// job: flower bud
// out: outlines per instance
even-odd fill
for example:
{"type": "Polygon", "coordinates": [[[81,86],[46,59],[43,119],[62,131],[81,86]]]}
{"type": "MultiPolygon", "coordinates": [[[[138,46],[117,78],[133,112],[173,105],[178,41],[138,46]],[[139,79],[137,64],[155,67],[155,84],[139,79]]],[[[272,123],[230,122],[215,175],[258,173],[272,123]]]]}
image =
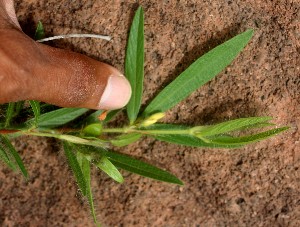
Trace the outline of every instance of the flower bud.
{"type": "Polygon", "coordinates": [[[93,123],[93,124],[88,125],[83,129],[83,133],[88,136],[98,137],[102,132],[102,124],[97,123],[93,123]]]}
{"type": "Polygon", "coordinates": [[[155,124],[158,120],[162,119],[165,115],[165,113],[161,112],[154,114],[149,117],[142,122],[141,121],[140,126],[145,127],[155,124]]]}

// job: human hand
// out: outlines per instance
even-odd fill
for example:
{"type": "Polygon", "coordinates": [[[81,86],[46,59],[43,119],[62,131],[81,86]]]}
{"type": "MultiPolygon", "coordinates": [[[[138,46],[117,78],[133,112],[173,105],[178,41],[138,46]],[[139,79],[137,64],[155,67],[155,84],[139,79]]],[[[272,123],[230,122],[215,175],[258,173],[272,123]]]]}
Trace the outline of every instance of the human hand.
{"type": "Polygon", "coordinates": [[[79,107],[95,109],[116,109],[121,108],[126,105],[130,98],[131,94],[131,90],[130,85],[126,78],[116,69],[106,64],[97,61],[80,54],[47,46],[36,42],[23,33],[16,17],[13,0],[0,0],[0,99],[0,103],[13,102],[23,100],[37,100],[64,107],[79,107]]]}

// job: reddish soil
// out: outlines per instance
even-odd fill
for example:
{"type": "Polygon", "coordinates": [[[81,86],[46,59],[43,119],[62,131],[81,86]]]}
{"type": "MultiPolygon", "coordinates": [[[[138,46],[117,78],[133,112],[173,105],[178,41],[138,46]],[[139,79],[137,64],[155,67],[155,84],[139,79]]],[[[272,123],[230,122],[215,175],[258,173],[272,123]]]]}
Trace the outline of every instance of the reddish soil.
{"type": "MultiPolygon", "coordinates": [[[[197,149],[169,144],[148,139],[144,139],[119,151],[129,154],[171,171],[185,182],[185,186],[181,187],[158,182],[123,172],[126,179],[122,185],[117,184],[101,173],[95,171],[93,177],[93,187],[98,215],[104,226],[300,226],[300,150],[299,146],[300,126],[300,0],[283,0],[265,1],[261,0],[185,1],[133,1],[138,3],[128,3],[124,1],[90,0],[75,1],[33,0],[17,0],[16,4],[19,20],[26,33],[32,36],[36,22],[42,19],[48,36],[73,32],[107,34],[113,37],[112,42],[90,39],[71,39],[50,43],[56,46],[70,49],[109,63],[123,71],[125,46],[129,27],[135,10],[140,5],[144,6],[145,14],[146,58],[145,67],[145,104],[165,85],[174,78],[198,57],[222,42],[249,28],[255,28],[255,35],[251,42],[233,63],[215,79],[194,93],[186,100],[168,112],[166,121],[184,124],[207,124],[240,117],[273,115],[275,123],[281,126],[286,125],[291,127],[289,131],[273,138],[237,150],[217,149],[197,149]]],[[[80,197],[72,175],[67,166],[58,142],[54,140],[29,137],[17,139],[15,143],[23,158],[31,176],[29,183],[25,183],[22,177],[1,166],[0,173],[0,226],[94,226],[86,204],[80,197]]]]}

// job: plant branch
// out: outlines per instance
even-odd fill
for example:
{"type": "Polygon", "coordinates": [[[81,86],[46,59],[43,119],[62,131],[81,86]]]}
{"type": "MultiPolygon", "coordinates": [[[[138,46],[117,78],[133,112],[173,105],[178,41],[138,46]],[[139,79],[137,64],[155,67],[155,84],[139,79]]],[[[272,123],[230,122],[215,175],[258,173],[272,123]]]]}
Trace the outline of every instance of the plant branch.
{"type": "Polygon", "coordinates": [[[104,133],[134,133],[149,134],[153,135],[166,134],[186,134],[190,135],[191,133],[190,129],[169,130],[151,130],[131,128],[106,128],[101,131],[104,133]]]}

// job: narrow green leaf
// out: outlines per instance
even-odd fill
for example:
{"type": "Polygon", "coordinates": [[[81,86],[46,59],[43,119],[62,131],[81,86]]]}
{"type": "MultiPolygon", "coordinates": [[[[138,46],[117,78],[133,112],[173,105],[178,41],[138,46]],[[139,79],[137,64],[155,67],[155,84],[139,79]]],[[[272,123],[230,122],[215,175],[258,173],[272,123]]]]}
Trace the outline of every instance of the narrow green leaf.
{"type": "Polygon", "coordinates": [[[28,179],[29,176],[27,171],[21,158],[18,153],[13,146],[9,140],[6,136],[0,135],[0,137],[2,141],[6,146],[8,149],[10,153],[14,158],[14,160],[18,166],[21,172],[26,179],[28,179]]]}
{"type": "Polygon", "coordinates": [[[247,130],[256,128],[260,128],[274,126],[277,124],[266,122],[261,122],[263,123],[259,123],[251,125],[244,127],[242,127],[238,130],[247,130]]]}
{"type": "MultiPolygon", "coordinates": [[[[86,139],[76,136],[66,134],[58,135],[51,135],[50,133],[49,137],[51,137],[66,141],[77,144],[86,144],[90,142],[88,139],[86,139]]],[[[42,135],[46,137],[48,135],[42,135]]]]}
{"type": "Polygon", "coordinates": [[[73,172],[80,189],[83,195],[86,196],[86,183],[85,178],[83,174],[79,164],[75,155],[71,149],[71,147],[68,142],[64,142],[63,145],[65,154],[69,165],[73,172]]]}
{"type": "MultiPolygon", "coordinates": [[[[44,133],[39,132],[35,133],[31,133],[29,134],[39,136],[46,137],[55,138],[72,143],[76,144],[80,144],[93,146],[98,147],[105,147],[108,145],[107,141],[103,140],[93,137],[80,137],[67,134],[60,134],[44,133]]],[[[18,133],[14,133],[13,135],[17,134],[18,133]]],[[[19,137],[21,135],[20,133],[19,137]]]]}
{"type": "MultiPolygon", "coordinates": [[[[38,126],[43,128],[54,128],[65,124],[73,120],[82,115],[88,111],[88,109],[80,108],[63,108],[56,110],[40,115],[39,119],[39,123],[38,126]]],[[[27,121],[26,124],[32,125],[35,121],[35,118],[34,118],[27,121]]]]}
{"type": "MultiPolygon", "coordinates": [[[[187,146],[196,147],[220,148],[237,148],[240,146],[230,145],[224,145],[211,143],[207,143],[200,139],[196,137],[190,135],[184,134],[158,134],[154,135],[148,135],[158,140],[171,143],[187,146]]],[[[151,129],[152,130],[170,130],[170,131],[183,129],[189,129],[190,127],[185,126],[181,125],[163,124],[155,124],[147,128],[147,130],[151,129]]]]}
{"type": "Polygon", "coordinates": [[[43,39],[45,36],[44,28],[42,23],[40,20],[37,25],[37,27],[35,33],[34,39],[36,40],[43,39]]]}
{"type": "Polygon", "coordinates": [[[144,16],[142,7],[139,7],[135,14],[132,25],[130,31],[127,46],[126,56],[125,63],[125,73],[131,85],[132,91],[132,95],[130,100],[127,106],[127,114],[131,124],[136,120],[141,104],[142,95],[143,89],[144,65],[144,16]]]}
{"type": "Polygon", "coordinates": [[[95,211],[93,198],[91,186],[91,182],[90,169],[91,169],[90,162],[89,160],[85,158],[85,157],[82,153],[78,152],[77,152],[76,156],[82,172],[86,183],[86,196],[88,200],[91,212],[93,219],[96,224],[98,223],[96,216],[96,212],[95,211]]]}
{"type": "Polygon", "coordinates": [[[10,159],[6,152],[4,147],[1,146],[1,143],[0,146],[0,160],[1,160],[6,164],[14,171],[16,170],[16,166],[15,165],[10,159]]]}
{"type": "Polygon", "coordinates": [[[221,123],[214,125],[209,126],[205,126],[201,129],[199,129],[199,134],[202,136],[209,136],[221,134],[238,130],[243,129],[250,126],[255,125],[259,123],[265,123],[273,118],[269,117],[251,117],[249,118],[242,118],[229,121],[221,123]]]}
{"type": "Polygon", "coordinates": [[[132,133],[130,134],[126,134],[119,136],[114,139],[110,141],[114,146],[116,146],[120,147],[128,145],[135,142],[140,139],[142,135],[138,133],[132,133]]]}
{"type": "Polygon", "coordinates": [[[212,79],[234,60],[234,59],[238,54],[246,45],[249,41],[253,35],[253,30],[247,30],[247,31],[236,36],[224,43],[218,46],[201,57],[197,60],[182,73],[172,82],[161,91],[151,102],[146,108],[143,114],[145,116],[150,115],[156,112],[164,112],[171,108],[184,99],[194,91],[201,86],[212,79]]]}
{"type": "Polygon", "coordinates": [[[219,137],[217,136],[209,138],[208,136],[208,139],[213,143],[224,145],[243,145],[255,142],[260,141],[278,134],[281,132],[285,131],[290,128],[288,127],[281,127],[283,128],[278,128],[255,134],[254,135],[238,137],[225,137],[221,136],[219,137]]]}
{"type": "Polygon", "coordinates": [[[96,162],[96,166],[106,173],[109,176],[114,180],[120,183],[123,183],[124,180],[122,176],[118,170],[107,158],[108,157],[103,156],[97,164],[96,162]]]}
{"type": "Polygon", "coordinates": [[[124,155],[116,153],[109,152],[108,154],[107,152],[107,157],[111,160],[113,164],[120,168],[133,173],[146,177],[165,182],[176,184],[183,185],[182,181],[180,181],[177,177],[172,174],[168,172],[151,165],[139,160],[134,159],[126,155],[124,155]]]}
{"type": "Polygon", "coordinates": [[[154,138],[158,140],[170,143],[172,143],[180,145],[195,147],[199,147],[216,148],[238,148],[241,146],[230,145],[224,144],[211,143],[207,143],[200,139],[192,136],[186,135],[155,135],[154,138]]]}
{"type": "Polygon", "coordinates": [[[15,108],[15,104],[16,103],[13,102],[9,103],[6,111],[5,122],[5,128],[9,127],[10,125],[11,120],[13,117],[15,108]]]}
{"type": "Polygon", "coordinates": [[[86,150],[89,152],[95,152],[105,156],[106,157],[117,167],[130,172],[149,178],[165,182],[176,184],[183,185],[183,184],[177,177],[170,173],[166,171],[160,169],[156,167],[139,160],[137,160],[127,155],[122,154],[110,151],[108,151],[102,148],[86,147],[81,146],[82,151],[86,150]]]}
{"type": "Polygon", "coordinates": [[[40,102],[32,100],[30,101],[29,101],[33,111],[35,119],[35,125],[38,126],[38,121],[40,114],[40,102]]]}

